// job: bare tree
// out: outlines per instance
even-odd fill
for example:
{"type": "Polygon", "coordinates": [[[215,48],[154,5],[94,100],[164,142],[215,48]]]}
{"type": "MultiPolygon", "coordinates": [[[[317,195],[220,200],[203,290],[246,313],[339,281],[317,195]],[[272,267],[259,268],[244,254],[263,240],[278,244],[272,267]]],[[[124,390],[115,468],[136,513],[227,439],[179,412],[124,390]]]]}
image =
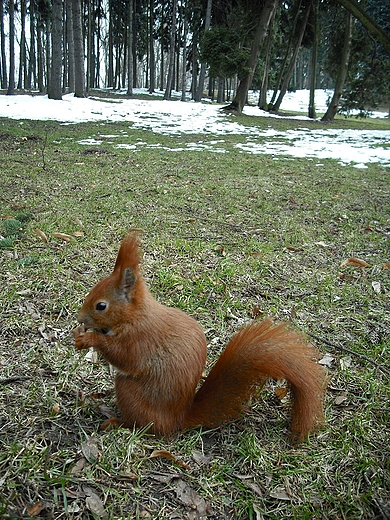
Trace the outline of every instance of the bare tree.
{"type": "Polygon", "coordinates": [[[4,1],[0,0],[0,33],[1,55],[1,88],[6,89],[8,84],[7,79],[7,73],[6,56],[5,47],[6,49],[5,41],[4,18],[4,1]]]}
{"type": "Polygon", "coordinates": [[[154,40],[153,34],[154,26],[154,0],[150,0],[149,8],[150,12],[149,17],[149,70],[150,72],[149,93],[153,93],[155,90],[155,84],[156,80],[155,75],[155,63],[154,40]]]}
{"type": "Polygon", "coordinates": [[[266,0],[262,11],[259,20],[252,43],[249,57],[245,67],[246,72],[240,82],[235,96],[230,105],[224,107],[224,110],[235,112],[240,115],[245,104],[249,88],[250,88],[254,74],[259,58],[263,43],[265,39],[270,22],[279,0],[266,0]]]}
{"type": "Polygon", "coordinates": [[[127,63],[128,67],[127,74],[127,94],[130,98],[133,94],[133,39],[134,41],[133,34],[133,9],[134,7],[133,0],[129,0],[128,29],[128,59],[127,63]]]}
{"type": "Polygon", "coordinates": [[[29,7],[30,36],[28,69],[27,79],[25,87],[29,89],[36,86],[36,42],[37,38],[36,31],[37,26],[35,20],[35,11],[34,2],[30,0],[29,7]]]}
{"type": "Polygon", "coordinates": [[[313,41],[311,62],[310,81],[310,93],[309,98],[308,117],[314,119],[316,118],[315,97],[316,80],[317,72],[317,59],[318,55],[319,33],[319,25],[318,21],[319,7],[319,0],[314,0],[313,5],[314,20],[313,33],[313,41]]]}
{"type": "Polygon", "coordinates": [[[338,2],[346,8],[353,16],[359,20],[362,25],[366,28],[373,38],[380,42],[390,56],[390,37],[388,33],[373,20],[356,0],[338,0],[338,2]]]}
{"type": "Polygon", "coordinates": [[[187,47],[188,25],[188,9],[187,2],[185,2],[184,9],[184,22],[183,43],[182,66],[181,91],[182,89],[181,97],[181,101],[186,101],[186,76],[187,54],[187,47]]]}
{"type": "Polygon", "coordinates": [[[271,51],[273,39],[273,28],[275,17],[275,11],[274,11],[269,25],[268,32],[266,54],[264,64],[264,68],[261,87],[258,105],[261,110],[267,110],[267,95],[269,74],[269,70],[271,51]]]}
{"type": "Polygon", "coordinates": [[[53,0],[52,7],[52,30],[51,34],[52,38],[51,72],[51,78],[48,95],[49,99],[62,100],[62,36],[63,32],[62,15],[63,15],[62,8],[62,0],[53,0]]]}
{"type": "Polygon", "coordinates": [[[296,9],[295,15],[292,23],[290,29],[290,33],[287,45],[285,50],[284,55],[278,74],[274,89],[270,100],[267,107],[268,111],[273,110],[274,104],[281,86],[283,78],[285,74],[285,70],[287,63],[291,50],[293,43],[300,12],[300,9],[302,4],[302,0],[299,0],[296,9]]]}
{"type": "Polygon", "coordinates": [[[175,48],[176,28],[177,0],[173,0],[172,15],[170,34],[169,62],[168,69],[168,73],[166,89],[164,95],[164,99],[166,100],[170,98],[172,89],[174,68],[175,54],[175,48]]]}
{"type": "Polygon", "coordinates": [[[74,48],[75,76],[75,97],[85,97],[85,73],[83,35],[82,31],[81,8],[80,0],[72,0],[72,4],[74,48]]]}
{"type": "Polygon", "coordinates": [[[26,0],[20,0],[20,19],[21,23],[20,40],[19,64],[19,68],[18,83],[17,88],[21,89],[26,86],[27,80],[26,50],[26,36],[25,32],[26,24],[26,0]]]}
{"type": "Polygon", "coordinates": [[[67,44],[67,48],[68,76],[67,80],[70,93],[75,91],[75,67],[74,44],[73,19],[72,0],[66,0],[66,22],[67,44]]]}
{"type": "Polygon", "coordinates": [[[282,82],[279,95],[273,107],[274,112],[278,112],[284,96],[287,91],[288,86],[294,69],[298,54],[306,28],[307,23],[311,8],[311,4],[308,4],[305,9],[303,22],[302,20],[299,31],[298,38],[296,42],[293,54],[291,58],[290,63],[282,82]]]}
{"type": "Polygon", "coordinates": [[[341,54],[341,58],[338,75],[336,81],[333,96],[326,112],[321,120],[324,121],[332,121],[334,118],[337,112],[347,74],[351,48],[353,25],[352,20],[352,16],[350,13],[346,13],[346,24],[345,28],[343,46],[341,54]]]}
{"type": "MultiPolygon", "coordinates": [[[[194,97],[194,101],[200,102],[203,95],[204,84],[206,69],[206,63],[202,62],[199,76],[198,85],[194,97]]],[[[210,28],[211,22],[212,0],[207,0],[207,4],[205,22],[205,27],[204,31],[207,32],[210,28]]]]}
{"type": "Polygon", "coordinates": [[[14,0],[10,0],[9,5],[9,79],[8,86],[7,95],[15,95],[15,35],[14,12],[15,7],[14,0]]]}

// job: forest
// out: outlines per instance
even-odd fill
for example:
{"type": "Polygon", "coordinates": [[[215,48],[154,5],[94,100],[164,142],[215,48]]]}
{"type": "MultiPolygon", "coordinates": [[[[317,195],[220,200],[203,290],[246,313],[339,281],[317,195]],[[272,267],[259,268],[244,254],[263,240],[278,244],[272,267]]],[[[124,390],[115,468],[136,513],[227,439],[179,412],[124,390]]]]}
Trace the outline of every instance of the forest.
{"type": "Polygon", "coordinates": [[[364,116],[379,105],[388,107],[390,88],[390,13],[387,0],[369,0],[362,5],[355,0],[171,0],[161,2],[155,0],[1,0],[0,5],[1,54],[0,71],[1,88],[11,95],[19,91],[35,91],[48,94],[51,99],[61,99],[64,92],[74,92],[76,97],[85,97],[93,88],[125,89],[128,96],[132,96],[135,88],[147,88],[150,93],[160,89],[169,100],[172,90],[182,92],[182,101],[190,98],[198,102],[205,96],[226,104],[225,109],[240,114],[246,102],[249,88],[259,91],[259,108],[278,113],[285,92],[297,89],[311,89],[308,117],[316,118],[314,95],[315,88],[328,88],[335,91],[323,120],[332,120],[338,111],[349,113],[353,110],[364,116]]]}

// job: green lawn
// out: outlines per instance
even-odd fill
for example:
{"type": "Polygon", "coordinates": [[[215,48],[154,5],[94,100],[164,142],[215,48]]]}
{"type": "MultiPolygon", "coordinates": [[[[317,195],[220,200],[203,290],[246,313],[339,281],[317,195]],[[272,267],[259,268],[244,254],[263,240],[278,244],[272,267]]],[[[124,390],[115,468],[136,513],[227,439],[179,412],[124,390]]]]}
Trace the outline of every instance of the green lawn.
{"type": "MultiPolygon", "coordinates": [[[[245,138],[228,134],[220,145],[226,152],[168,150],[184,142],[205,142],[205,136],[163,136],[132,128],[126,122],[111,124],[92,123],[75,125],[0,119],[1,207],[0,410],[0,515],[4,518],[150,518],[357,519],[390,517],[389,407],[390,341],[390,170],[376,163],[362,170],[333,161],[240,153],[234,146],[245,138]],[[71,334],[81,302],[97,280],[111,272],[121,238],[130,227],[143,229],[144,275],[158,301],[185,310],[202,324],[209,342],[209,367],[237,328],[255,315],[273,315],[307,332],[326,359],[329,378],[325,427],[296,449],[289,442],[288,403],[276,397],[276,382],[270,382],[243,419],[211,431],[190,431],[168,439],[157,439],[145,432],[98,431],[107,408],[114,409],[113,375],[103,359],[92,360],[74,349],[71,334]],[[341,266],[349,257],[366,261],[369,267],[341,266]],[[117,148],[118,140],[110,134],[122,134],[121,144],[146,143],[134,149],[117,148]],[[77,141],[99,137],[104,143],[81,145],[77,141]]],[[[390,128],[389,121],[376,122],[339,119],[333,127],[390,128]]],[[[277,128],[298,128],[301,123],[284,119],[277,128]]],[[[269,125],[273,122],[242,118],[245,125],[269,125]]]]}

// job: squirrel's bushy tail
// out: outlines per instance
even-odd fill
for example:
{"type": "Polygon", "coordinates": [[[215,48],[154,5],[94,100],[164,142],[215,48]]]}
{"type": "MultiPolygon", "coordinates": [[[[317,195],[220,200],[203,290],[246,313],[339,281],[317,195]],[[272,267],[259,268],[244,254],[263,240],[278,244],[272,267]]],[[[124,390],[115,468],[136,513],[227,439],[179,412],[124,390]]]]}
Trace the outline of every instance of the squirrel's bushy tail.
{"type": "Polygon", "coordinates": [[[325,374],[323,369],[315,360],[318,356],[318,352],[302,335],[283,323],[275,323],[271,318],[260,322],[255,322],[239,331],[231,340],[195,396],[192,407],[187,414],[185,427],[203,426],[216,427],[227,420],[239,417],[255,387],[261,387],[267,379],[286,379],[290,384],[292,395],[292,409],[291,430],[295,441],[302,441],[317,427],[323,422],[323,399],[325,388],[325,374]]]}

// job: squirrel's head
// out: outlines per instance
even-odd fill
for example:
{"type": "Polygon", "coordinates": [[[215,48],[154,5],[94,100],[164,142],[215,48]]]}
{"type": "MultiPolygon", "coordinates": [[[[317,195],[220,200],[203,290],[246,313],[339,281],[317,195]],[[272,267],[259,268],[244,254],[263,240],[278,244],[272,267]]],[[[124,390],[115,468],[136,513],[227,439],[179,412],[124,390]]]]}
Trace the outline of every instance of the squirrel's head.
{"type": "Polygon", "coordinates": [[[86,329],[90,329],[103,334],[115,334],[115,328],[131,320],[131,315],[136,312],[144,290],[144,284],[139,271],[140,254],[137,235],[133,233],[125,237],[122,242],[116,261],[113,273],[96,284],[86,298],[78,315],[78,322],[84,324],[86,329]]]}

